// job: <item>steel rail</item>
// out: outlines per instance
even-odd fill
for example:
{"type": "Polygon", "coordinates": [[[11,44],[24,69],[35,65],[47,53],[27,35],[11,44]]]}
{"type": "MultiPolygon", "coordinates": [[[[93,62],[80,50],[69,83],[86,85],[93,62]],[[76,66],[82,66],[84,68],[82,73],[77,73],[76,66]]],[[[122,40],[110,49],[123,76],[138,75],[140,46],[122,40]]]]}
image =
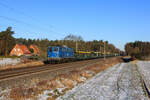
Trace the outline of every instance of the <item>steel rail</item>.
{"type": "Polygon", "coordinates": [[[97,59],[95,60],[91,60],[76,62],[71,63],[59,64],[54,65],[50,66],[46,65],[47,66],[43,66],[36,68],[35,66],[34,68],[32,67],[33,68],[28,67],[24,69],[16,69],[16,72],[15,70],[11,71],[5,71],[4,73],[0,73],[0,81],[6,80],[6,79],[10,78],[14,78],[18,76],[21,76],[33,74],[45,72],[49,72],[47,71],[51,72],[59,70],[68,69],[66,68],[70,69],[68,68],[74,68],[86,66],[90,64],[92,64],[90,65],[94,64],[100,60],[101,59],[97,59]]]}

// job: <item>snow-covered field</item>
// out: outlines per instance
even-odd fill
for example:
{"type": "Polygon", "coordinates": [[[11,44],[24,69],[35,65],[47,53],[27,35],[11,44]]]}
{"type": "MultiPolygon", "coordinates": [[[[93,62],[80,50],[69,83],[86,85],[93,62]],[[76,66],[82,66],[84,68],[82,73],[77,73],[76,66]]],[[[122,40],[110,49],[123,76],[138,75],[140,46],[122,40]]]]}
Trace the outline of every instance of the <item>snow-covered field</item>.
{"type": "Polygon", "coordinates": [[[121,65],[117,65],[108,69],[105,71],[98,74],[91,79],[84,83],[74,88],[65,94],[65,95],[58,98],[56,99],[59,100],[148,100],[148,97],[145,96],[142,88],[140,76],[138,78],[139,74],[136,67],[129,63],[122,63],[121,65]]]}
{"type": "Polygon", "coordinates": [[[13,58],[15,59],[11,58],[4,58],[0,59],[0,66],[15,65],[21,62],[22,61],[18,58],[13,58]]]}

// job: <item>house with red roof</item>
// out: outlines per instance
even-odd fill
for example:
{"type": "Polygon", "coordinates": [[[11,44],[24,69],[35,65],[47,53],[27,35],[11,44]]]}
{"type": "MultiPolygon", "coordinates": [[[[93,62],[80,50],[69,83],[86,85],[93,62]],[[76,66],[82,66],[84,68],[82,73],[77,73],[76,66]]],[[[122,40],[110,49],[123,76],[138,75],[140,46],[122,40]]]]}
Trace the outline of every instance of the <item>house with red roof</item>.
{"type": "Polygon", "coordinates": [[[33,45],[30,45],[30,49],[33,49],[33,54],[38,55],[40,54],[40,52],[39,48],[35,45],[31,44],[33,45]]]}
{"type": "Polygon", "coordinates": [[[27,47],[25,45],[21,44],[16,44],[12,50],[11,49],[10,56],[17,56],[26,55],[30,55],[31,53],[27,47]]]}

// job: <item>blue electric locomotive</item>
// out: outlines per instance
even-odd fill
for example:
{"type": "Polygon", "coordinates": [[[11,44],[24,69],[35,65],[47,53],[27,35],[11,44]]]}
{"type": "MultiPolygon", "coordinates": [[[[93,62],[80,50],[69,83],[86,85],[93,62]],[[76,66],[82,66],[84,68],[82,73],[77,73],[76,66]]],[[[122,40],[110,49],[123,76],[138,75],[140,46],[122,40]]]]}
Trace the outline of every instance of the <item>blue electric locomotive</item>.
{"type": "Polygon", "coordinates": [[[49,46],[48,49],[48,56],[47,54],[49,60],[50,59],[61,59],[70,58],[74,58],[74,50],[75,49],[66,47],[54,46],[49,46]]]}

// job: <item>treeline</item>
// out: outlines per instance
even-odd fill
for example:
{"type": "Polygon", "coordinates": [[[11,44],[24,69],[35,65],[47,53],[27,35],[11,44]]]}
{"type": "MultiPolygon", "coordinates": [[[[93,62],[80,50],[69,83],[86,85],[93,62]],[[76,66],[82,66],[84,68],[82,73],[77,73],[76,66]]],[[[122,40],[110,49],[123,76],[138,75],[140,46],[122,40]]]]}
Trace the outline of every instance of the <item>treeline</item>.
{"type": "Polygon", "coordinates": [[[133,56],[140,59],[144,59],[150,56],[150,42],[134,41],[136,42],[131,42],[126,44],[125,47],[126,53],[131,56],[133,56]]]}
{"type": "Polygon", "coordinates": [[[13,37],[14,31],[13,32],[11,27],[8,27],[5,31],[1,31],[0,34],[0,56],[8,56],[9,53],[15,44],[15,38],[13,37]]]}
{"type": "Polygon", "coordinates": [[[32,44],[33,44],[37,45],[40,48],[41,52],[41,56],[44,57],[46,57],[47,53],[47,47],[50,46],[63,46],[63,45],[67,46],[71,48],[74,48],[74,50],[83,51],[97,51],[104,52],[104,47],[106,52],[115,53],[119,53],[120,51],[120,50],[116,48],[113,44],[111,44],[107,41],[97,40],[89,41],[85,41],[81,38],[83,37],[73,35],[69,35],[63,38],[65,39],[61,40],[56,40],[40,39],[30,39],[18,38],[14,38],[13,36],[14,32],[10,29],[12,28],[10,27],[8,28],[4,31],[0,32],[0,56],[5,56],[3,55],[7,56],[16,43],[21,44],[26,44],[24,45],[28,46],[32,44]]]}

